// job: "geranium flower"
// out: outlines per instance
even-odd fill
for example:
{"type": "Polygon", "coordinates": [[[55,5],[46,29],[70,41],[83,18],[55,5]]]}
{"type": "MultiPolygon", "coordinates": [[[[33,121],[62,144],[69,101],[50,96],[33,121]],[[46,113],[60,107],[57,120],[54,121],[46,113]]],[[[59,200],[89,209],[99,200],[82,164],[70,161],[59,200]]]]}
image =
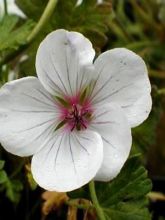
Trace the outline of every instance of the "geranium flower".
{"type": "Polygon", "coordinates": [[[0,91],[0,140],[4,148],[11,153],[21,156],[26,156],[33,155],[32,160],[32,173],[37,183],[42,187],[48,190],[65,191],[70,191],[80,187],[87,183],[92,179],[103,181],[108,181],[117,176],[129,155],[131,144],[131,127],[135,127],[141,123],[147,118],[151,108],[150,83],[148,78],[146,66],[142,59],[137,55],[129,50],[122,48],[112,49],[102,54],[93,62],[95,53],[89,40],[79,33],[62,30],[58,30],[49,34],[40,45],[36,57],[36,69],[38,77],[27,77],[13,81],[4,85],[0,91]]]}

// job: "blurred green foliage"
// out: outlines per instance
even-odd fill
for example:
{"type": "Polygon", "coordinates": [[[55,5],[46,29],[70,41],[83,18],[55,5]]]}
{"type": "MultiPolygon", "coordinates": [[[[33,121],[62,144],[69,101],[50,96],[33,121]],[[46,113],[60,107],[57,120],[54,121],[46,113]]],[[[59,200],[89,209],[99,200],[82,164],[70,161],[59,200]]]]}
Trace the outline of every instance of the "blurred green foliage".
{"type": "Polygon", "coordinates": [[[8,176],[5,170],[4,169],[5,162],[4,160],[0,160],[0,191],[5,191],[6,195],[10,201],[14,203],[18,203],[20,199],[21,194],[20,194],[23,189],[23,185],[19,179],[13,179],[12,176],[8,176]]]}
{"type": "Polygon", "coordinates": [[[145,169],[141,165],[138,156],[133,156],[127,161],[121,172],[118,176],[112,183],[106,184],[99,184],[97,188],[98,192],[98,198],[101,205],[104,211],[107,220],[133,220],[131,219],[137,220],[141,219],[146,220],[152,219],[147,208],[148,200],[143,197],[150,191],[152,186],[151,181],[147,177],[147,173],[145,169]]]}
{"type": "MultiPolygon", "coordinates": [[[[165,158],[164,150],[165,142],[162,141],[159,146],[156,145],[157,141],[157,127],[160,122],[161,115],[165,114],[162,105],[164,94],[160,92],[165,86],[165,2],[153,0],[104,0],[102,4],[97,4],[97,0],[84,0],[81,5],[76,6],[76,0],[59,0],[55,9],[49,21],[31,43],[27,42],[27,38],[39,20],[47,4],[47,0],[16,0],[16,3],[26,16],[26,18],[22,18],[15,15],[3,15],[0,21],[0,86],[10,80],[32,75],[36,75],[35,66],[35,59],[36,51],[42,39],[50,32],[58,28],[62,28],[81,32],[90,39],[98,54],[103,51],[116,47],[125,47],[134,51],[144,58],[147,64],[153,89],[153,109],[149,118],[145,123],[133,130],[133,146],[132,155],[138,152],[142,153],[142,161],[148,165],[148,153],[153,145],[158,147],[164,158],[162,156],[162,164],[164,164],[165,158]]],[[[136,157],[131,157],[118,177],[111,183],[105,186],[104,184],[98,185],[98,194],[101,204],[104,209],[108,219],[117,220],[122,220],[135,219],[139,220],[150,219],[149,215],[146,208],[146,200],[145,195],[151,188],[150,182],[146,177],[146,171],[140,165],[136,157]],[[107,194],[111,197],[106,198],[107,194]]],[[[24,165],[30,163],[22,159],[14,158],[0,148],[0,189],[1,193],[5,194],[14,205],[19,203],[23,191],[33,190],[36,192],[36,187],[29,170],[24,169],[24,165]]],[[[86,187],[78,192],[77,191],[70,194],[72,197],[77,196],[88,197],[86,187]]],[[[20,219],[25,219],[26,213],[20,219]]],[[[36,208],[34,204],[34,213],[36,208]]],[[[36,195],[40,197],[40,193],[36,195]]],[[[32,220],[33,216],[29,218],[32,220]]]]}
{"type": "Polygon", "coordinates": [[[33,27],[33,23],[30,21],[25,22],[21,27],[16,27],[18,28],[14,29],[16,26],[19,20],[19,19],[17,16],[13,15],[8,15],[4,16],[0,24],[0,34],[1,32],[0,41],[0,53],[2,53],[6,51],[6,50],[10,50],[12,49],[17,50],[21,44],[22,44],[26,43],[26,39],[30,32],[32,27],[33,27]],[[14,37],[9,37],[9,36],[13,36],[14,37]]]}

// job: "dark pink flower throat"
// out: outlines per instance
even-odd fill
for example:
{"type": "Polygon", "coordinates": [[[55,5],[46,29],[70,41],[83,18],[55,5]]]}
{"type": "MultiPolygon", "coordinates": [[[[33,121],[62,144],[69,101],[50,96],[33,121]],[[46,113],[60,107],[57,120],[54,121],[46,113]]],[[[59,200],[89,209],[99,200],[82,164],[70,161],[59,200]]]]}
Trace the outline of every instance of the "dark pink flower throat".
{"type": "Polygon", "coordinates": [[[61,99],[60,104],[60,111],[61,113],[60,118],[60,122],[56,128],[56,130],[59,128],[64,126],[65,129],[69,131],[78,130],[83,130],[87,128],[91,120],[93,110],[92,112],[92,110],[90,102],[87,99],[83,100],[82,101],[80,96],[75,96],[77,97],[65,97],[65,100],[61,99]]]}

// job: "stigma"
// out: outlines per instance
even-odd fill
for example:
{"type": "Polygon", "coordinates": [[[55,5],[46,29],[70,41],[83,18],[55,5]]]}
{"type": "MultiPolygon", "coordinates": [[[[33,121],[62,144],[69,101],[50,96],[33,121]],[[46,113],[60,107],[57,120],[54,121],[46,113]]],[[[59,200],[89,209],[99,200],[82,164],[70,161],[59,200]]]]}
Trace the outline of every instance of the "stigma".
{"type": "Polygon", "coordinates": [[[91,117],[91,113],[90,109],[84,108],[85,107],[78,105],[80,104],[73,104],[71,109],[69,110],[67,115],[66,115],[65,119],[70,128],[71,131],[75,130],[73,129],[79,130],[86,129],[89,123],[91,117]]]}

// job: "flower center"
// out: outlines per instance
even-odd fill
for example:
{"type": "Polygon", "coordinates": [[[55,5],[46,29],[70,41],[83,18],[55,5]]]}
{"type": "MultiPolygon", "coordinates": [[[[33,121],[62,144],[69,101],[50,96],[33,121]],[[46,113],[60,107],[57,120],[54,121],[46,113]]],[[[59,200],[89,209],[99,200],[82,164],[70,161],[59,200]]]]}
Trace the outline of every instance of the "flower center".
{"type": "Polygon", "coordinates": [[[87,100],[87,99],[82,101],[79,96],[78,96],[70,98],[71,97],[69,97],[65,99],[65,100],[58,97],[58,101],[60,104],[59,106],[61,114],[59,119],[60,123],[57,126],[55,130],[59,129],[59,128],[63,127],[70,131],[77,130],[83,130],[87,128],[92,118],[92,110],[91,105],[87,100]]]}
{"type": "Polygon", "coordinates": [[[68,112],[65,118],[66,121],[69,126],[71,131],[75,130],[73,129],[79,130],[86,129],[89,123],[91,116],[92,113],[90,109],[84,107],[78,104],[72,104],[72,106],[70,110],[68,112]]]}

